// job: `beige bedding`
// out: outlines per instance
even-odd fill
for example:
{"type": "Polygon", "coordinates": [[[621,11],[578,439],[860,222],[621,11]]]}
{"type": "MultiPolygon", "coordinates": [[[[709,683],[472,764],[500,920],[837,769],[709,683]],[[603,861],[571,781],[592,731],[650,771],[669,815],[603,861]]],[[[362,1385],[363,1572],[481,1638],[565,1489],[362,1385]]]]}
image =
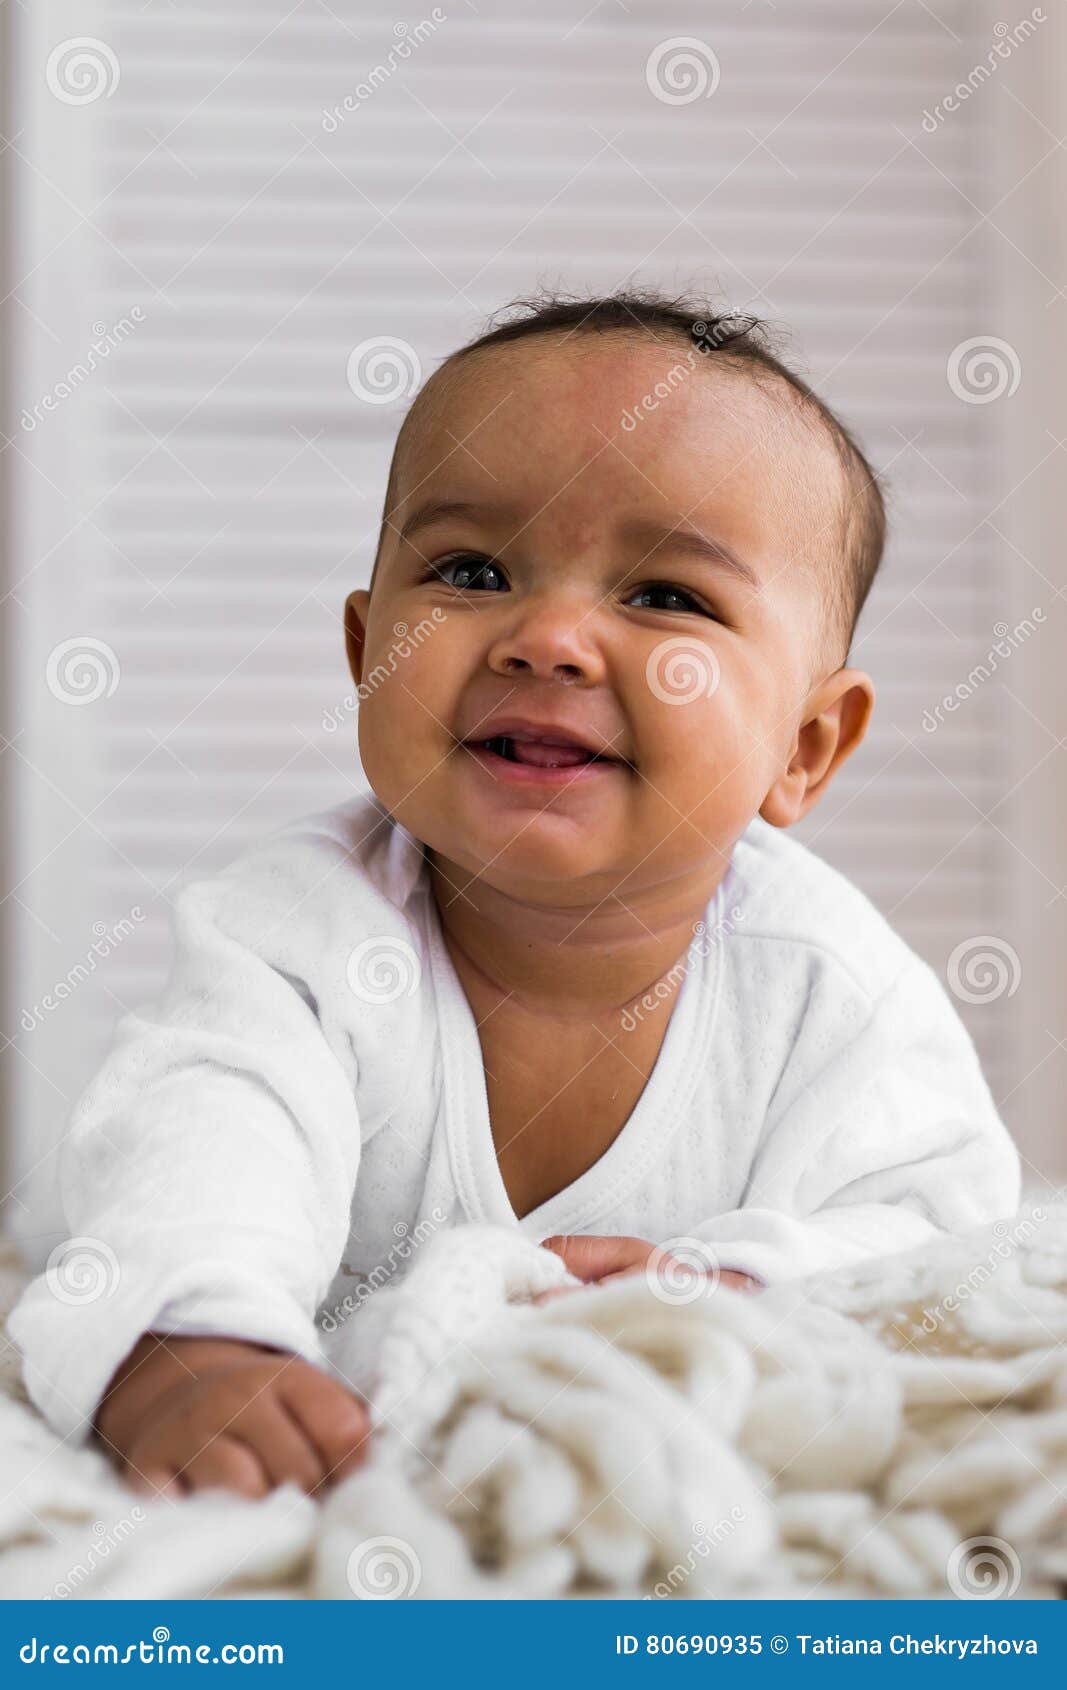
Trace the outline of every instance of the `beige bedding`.
{"type": "MultiPolygon", "coordinates": [[[[475,1227],[437,1235],[420,1251],[402,1283],[382,1289],[335,1334],[337,1366],[375,1391],[380,1423],[370,1464],[318,1505],[288,1489],[256,1504],[216,1495],[154,1504],[131,1494],[94,1449],[64,1447],[26,1404],[9,1344],[0,1353],[0,1577],[6,1597],[359,1596],[363,1597],[568,1596],[1056,1596],[1067,1580],[1067,1208],[1035,1208],[964,1239],[746,1297],[721,1289],[650,1285],[641,1277],[531,1306],[527,1294],[551,1282],[557,1269],[515,1233],[475,1227]]],[[[0,1258],[0,1313],[10,1307],[22,1278],[10,1247],[0,1258]]]]}

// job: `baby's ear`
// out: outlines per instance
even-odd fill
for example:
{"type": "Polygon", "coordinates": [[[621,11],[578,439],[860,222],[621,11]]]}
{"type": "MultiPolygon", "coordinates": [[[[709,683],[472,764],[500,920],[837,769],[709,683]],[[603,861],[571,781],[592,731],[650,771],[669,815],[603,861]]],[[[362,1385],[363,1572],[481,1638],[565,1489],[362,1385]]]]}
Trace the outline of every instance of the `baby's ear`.
{"type": "Polygon", "coordinates": [[[350,593],[345,601],[344,620],[346,653],[351,674],[357,686],[361,684],[366,623],[370,595],[368,591],[361,589],[350,593]]]}
{"type": "Polygon", "coordinates": [[[843,668],[830,675],[808,699],[804,724],[800,727],[789,763],[766,795],[759,814],[774,826],[789,827],[806,815],[825,791],[834,774],[865,737],[875,702],[874,684],[868,675],[859,669],[843,668]]]}

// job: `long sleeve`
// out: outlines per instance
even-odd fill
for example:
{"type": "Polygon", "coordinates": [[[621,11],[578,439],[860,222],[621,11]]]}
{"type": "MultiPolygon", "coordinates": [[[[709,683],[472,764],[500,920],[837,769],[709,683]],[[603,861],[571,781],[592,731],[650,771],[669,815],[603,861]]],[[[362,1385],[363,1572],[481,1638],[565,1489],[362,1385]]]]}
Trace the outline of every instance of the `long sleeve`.
{"type": "Polygon", "coordinates": [[[697,1225],[693,1235],[711,1246],[720,1263],[771,1283],[841,1266],[862,1258],[905,1250],[944,1232],[956,1232],[1015,1212],[1021,1195],[1018,1153],[998,1116],[972,1042],[935,974],[914,956],[882,995],[859,1014],[855,994],[836,1024],[851,1030],[833,1037],[834,1017],[813,1006],[772,1099],[741,1206],[697,1225]]]}
{"type": "MultiPolygon", "coordinates": [[[[354,1076],[326,1039],[303,981],[270,962],[250,933],[271,928],[261,908],[247,916],[240,878],[222,877],[188,886],[175,905],[176,953],[168,985],[158,1002],[120,1022],[116,1047],[76,1108],[60,1158],[61,1192],[72,1237],[25,1293],[8,1326],[23,1353],[27,1388],[53,1427],[74,1440],[84,1437],[111,1374],[145,1330],[238,1336],[320,1358],[314,1315],[344,1248],[361,1148],[354,1076]]],[[[274,925],[286,923],[287,903],[275,899],[274,925]]]]}

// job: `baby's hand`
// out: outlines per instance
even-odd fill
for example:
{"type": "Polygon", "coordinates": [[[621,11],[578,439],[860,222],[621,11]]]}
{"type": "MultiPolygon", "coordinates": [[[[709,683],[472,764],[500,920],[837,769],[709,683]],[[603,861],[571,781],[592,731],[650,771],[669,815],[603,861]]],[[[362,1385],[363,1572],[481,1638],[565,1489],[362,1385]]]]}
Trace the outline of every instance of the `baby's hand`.
{"type": "MultiPolygon", "coordinates": [[[[670,1257],[670,1250],[644,1240],[631,1237],[584,1235],[556,1235],[543,1240],[543,1246],[559,1256],[572,1274],[584,1282],[603,1283],[639,1272],[654,1270],[658,1261],[670,1257]]],[[[717,1271],[716,1284],[744,1292],[759,1291],[762,1287],[758,1280],[742,1272],[724,1268],[717,1271]]],[[[544,1301],[579,1287],[563,1287],[540,1294],[534,1301],[544,1301]]],[[[698,1271],[688,1261],[684,1265],[698,1271]]]]}
{"type": "Polygon", "coordinates": [[[146,1333],[118,1371],[97,1415],[97,1433],[119,1460],[126,1478],[139,1490],[177,1495],[217,1487],[258,1498],[284,1482],[293,1482],[309,1493],[333,1484],[360,1464],[365,1453],[370,1422],[365,1405],[329,1374],[296,1356],[237,1340],[205,1338],[158,1337],[146,1333]]]}

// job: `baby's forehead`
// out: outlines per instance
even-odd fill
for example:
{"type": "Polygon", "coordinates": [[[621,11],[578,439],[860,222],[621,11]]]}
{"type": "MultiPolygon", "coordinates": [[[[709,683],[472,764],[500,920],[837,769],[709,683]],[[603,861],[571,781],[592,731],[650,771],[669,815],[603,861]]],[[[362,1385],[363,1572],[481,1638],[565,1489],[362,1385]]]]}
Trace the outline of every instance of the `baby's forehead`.
{"type": "Polygon", "coordinates": [[[535,336],[477,350],[448,361],[425,386],[408,417],[396,466],[395,506],[417,493],[446,494],[449,480],[474,481],[528,500],[532,510],[588,507],[608,518],[614,501],[675,511],[678,520],[729,522],[736,541],[811,564],[838,541],[843,486],[840,462],[826,427],[796,389],[771,370],[687,343],[682,336],[587,332],[535,336]]]}
{"type": "MultiPolygon", "coordinates": [[[[528,418],[531,425],[555,432],[565,420],[572,450],[583,440],[573,429],[592,428],[600,445],[605,435],[623,445],[642,423],[654,418],[656,426],[642,432],[663,437],[703,419],[725,431],[732,422],[740,429],[755,428],[762,414],[775,410],[775,395],[748,362],[702,352],[678,336],[587,331],[541,334],[461,354],[447,362],[428,383],[416,404],[426,401],[425,428],[439,426],[446,412],[461,416],[475,433],[498,431],[504,422],[512,430],[528,418]]],[[[778,423],[786,425],[787,403],[778,423]]]]}

